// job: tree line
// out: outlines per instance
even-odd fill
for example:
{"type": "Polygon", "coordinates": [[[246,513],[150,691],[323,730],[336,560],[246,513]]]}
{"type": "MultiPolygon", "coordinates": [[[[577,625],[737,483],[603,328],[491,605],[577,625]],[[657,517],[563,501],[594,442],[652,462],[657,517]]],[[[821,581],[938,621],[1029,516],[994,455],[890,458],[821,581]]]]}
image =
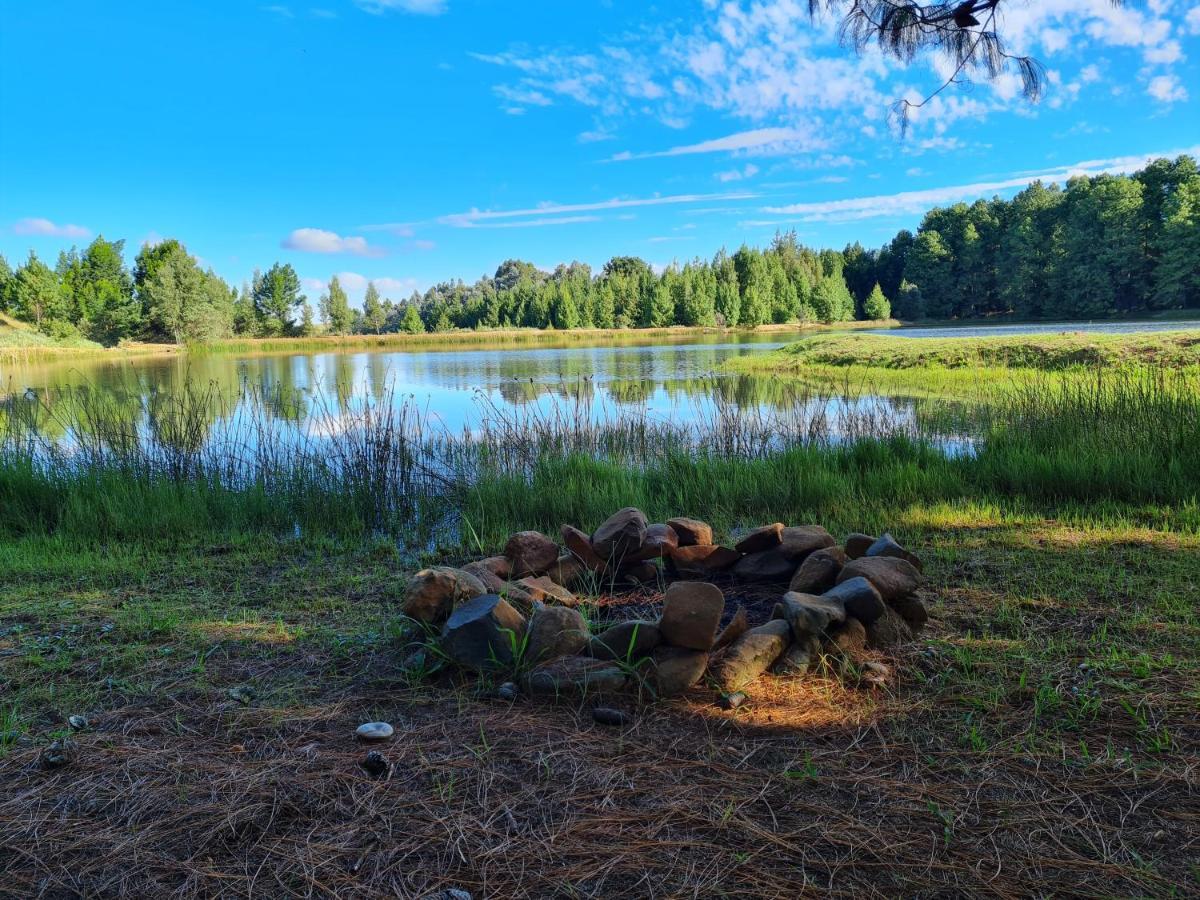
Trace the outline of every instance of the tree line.
{"type": "Polygon", "coordinates": [[[949,319],[1011,314],[1023,318],[1093,318],[1200,306],[1200,173],[1193,158],[1155,161],[1136,174],[1071,178],[1064,187],[1035,182],[1010,200],[995,199],[929,210],[915,234],[903,229],[885,247],[869,251],[856,242],[839,251],[801,246],[793,232],[779,233],[765,250],[747,247],[655,271],[644,259],[614,256],[596,273],[579,261],[546,272],[523,260],[509,260],[471,285],[459,280],[440,283],[398,302],[381,296],[374,283],[368,284],[362,308],[353,307],[337,277],[332,278],[313,308],[292,265],[276,263],[237,289],[200,264],[177,239],[141,247],[130,270],[124,260],[124,242],[96,238],[87,248],[61,252],[53,269],[33,254],[14,272],[0,256],[0,309],[55,337],[85,337],[108,345],[130,339],[203,342],[227,337],[440,331],[489,328],[630,328],[680,325],[741,327],[807,321],[831,323],[856,319],[949,319]]]}

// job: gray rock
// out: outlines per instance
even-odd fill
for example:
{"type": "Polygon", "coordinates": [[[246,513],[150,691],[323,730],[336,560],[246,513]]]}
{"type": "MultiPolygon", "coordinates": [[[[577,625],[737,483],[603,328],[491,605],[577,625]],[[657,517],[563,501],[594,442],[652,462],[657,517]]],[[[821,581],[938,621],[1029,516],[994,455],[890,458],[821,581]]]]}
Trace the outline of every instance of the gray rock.
{"type": "Polygon", "coordinates": [[[811,637],[827,634],[832,628],[845,620],[846,612],[844,605],[836,598],[789,592],[775,606],[772,615],[773,620],[782,620],[789,624],[794,639],[798,642],[802,642],[811,637]]]}
{"type": "Polygon", "coordinates": [[[719,632],[712,649],[714,651],[725,648],[749,629],[749,621],[745,608],[739,606],[731,621],[719,632]]]}
{"type": "Polygon", "coordinates": [[[75,730],[84,730],[88,728],[90,724],[88,719],[82,715],[75,714],[68,716],[67,720],[70,727],[75,730]]]}
{"type": "Polygon", "coordinates": [[[807,674],[815,665],[819,656],[819,645],[815,637],[810,636],[802,641],[795,641],[776,662],[772,668],[772,674],[784,676],[801,676],[807,674]]]}
{"type": "Polygon", "coordinates": [[[631,720],[631,717],[625,712],[616,708],[596,706],[592,710],[592,715],[594,720],[599,724],[616,727],[626,726],[631,720]]]}
{"type": "Polygon", "coordinates": [[[799,563],[811,554],[819,550],[834,547],[837,543],[830,533],[824,528],[818,525],[786,526],[782,531],[780,548],[783,553],[795,562],[799,563]]]}
{"type": "Polygon", "coordinates": [[[699,682],[708,666],[709,657],[707,652],[670,646],[659,646],[643,665],[644,676],[650,684],[657,697],[666,698],[680,695],[699,682]]]}
{"type": "Polygon", "coordinates": [[[509,702],[513,702],[518,699],[520,692],[518,686],[512,682],[503,682],[497,689],[496,693],[498,698],[509,702]]]}
{"type": "Polygon", "coordinates": [[[383,777],[388,771],[390,766],[386,758],[383,754],[376,750],[372,750],[367,753],[360,763],[360,765],[371,777],[378,778],[383,777]]]}
{"type": "Polygon", "coordinates": [[[740,553],[746,554],[757,553],[781,545],[784,527],[783,523],[776,522],[753,529],[744,536],[734,545],[734,549],[740,553]]]}
{"type": "Polygon", "coordinates": [[[401,605],[403,614],[415,620],[432,624],[440,624],[449,616],[455,607],[486,592],[485,586],[473,575],[461,569],[450,567],[432,567],[418,572],[408,583],[401,605]]]}
{"type": "Polygon", "coordinates": [[[842,581],[821,596],[838,600],[842,603],[848,615],[854,617],[864,624],[875,621],[883,613],[885,606],[879,591],[864,577],[858,576],[842,581]]]}
{"type": "Polygon", "coordinates": [[[60,768],[69,764],[75,757],[77,749],[75,743],[66,737],[53,742],[42,750],[39,756],[39,762],[42,767],[49,769],[60,768]]]}
{"type": "Polygon", "coordinates": [[[856,577],[865,577],[878,591],[885,602],[893,602],[913,593],[921,584],[921,574],[907,560],[895,557],[883,556],[868,556],[849,562],[842,570],[837,579],[838,584],[856,577]]]}
{"type": "Polygon", "coordinates": [[[251,687],[247,685],[238,685],[228,690],[228,696],[235,701],[243,705],[249,705],[256,697],[256,691],[251,687]]]}
{"type": "Polygon", "coordinates": [[[548,606],[539,604],[534,610],[528,624],[525,651],[525,661],[530,664],[542,664],[558,658],[579,653],[586,646],[589,636],[588,625],[578,611],[562,606],[548,606]]]}
{"type": "Polygon", "coordinates": [[[719,687],[726,693],[740,691],[768,670],[785,651],[792,640],[792,632],[788,621],[774,620],[756,628],[751,628],[728,647],[714,669],[714,677],[719,687]]]}
{"type": "Polygon", "coordinates": [[[809,594],[819,594],[834,586],[838,575],[849,558],[841,548],[831,547],[815,551],[806,557],[794,574],[789,585],[789,590],[809,594]]]}
{"type": "Polygon", "coordinates": [[[685,517],[677,517],[668,520],[667,524],[675,531],[678,539],[678,546],[682,547],[700,545],[711,545],[713,541],[713,532],[711,527],[702,521],[685,517]]]}
{"type": "Polygon", "coordinates": [[[371,741],[385,740],[391,737],[395,733],[393,728],[388,722],[367,722],[357,727],[355,734],[360,740],[371,741]]]}
{"type": "Polygon", "coordinates": [[[558,545],[549,537],[537,531],[530,530],[512,534],[504,547],[504,555],[511,563],[511,577],[517,579],[528,576],[541,574],[551,568],[557,560],[559,555],[558,545]]]}
{"type": "Polygon", "coordinates": [[[856,559],[866,555],[867,551],[876,541],[876,537],[861,533],[851,533],[846,539],[844,546],[844,550],[849,559],[856,559]]]}
{"type": "Polygon", "coordinates": [[[608,662],[575,656],[561,658],[531,671],[524,676],[524,688],[530,695],[545,696],[571,696],[609,693],[622,690],[628,682],[627,674],[619,667],[608,662]]]}
{"type": "Polygon", "coordinates": [[[661,633],[657,623],[643,620],[629,620],[612,626],[600,634],[592,637],[588,644],[588,653],[594,658],[602,660],[636,660],[645,656],[661,643],[661,633]]]}
{"type": "Polygon", "coordinates": [[[782,545],[774,548],[750,553],[742,557],[733,567],[733,572],[738,578],[752,582],[765,582],[788,583],[797,569],[798,563],[785,552],[782,545]]]}
{"type": "Polygon", "coordinates": [[[644,514],[636,508],[627,507],[613,514],[593,533],[591,541],[593,550],[601,559],[618,561],[633,557],[641,547],[644,542],[648,523],[644,514]]]}
{"type": "Polygon", "coordinates": [[[737,691],[732,693],[726,693],[722,694],[718,697],[717,704],[721,709],[730,710],[735,709],[742,705],[748,698],[744,692],[737,691]]]}
{"type": "Polygon", "coordinates": [[[868,547],[863,555],[867,557],[892,557],[906,560],[919,572],[923,572],[923,566],[920,559],[897,542],[890,533],[885,533],[868,547]]]}
{"type": "Polygon", "coordinates": [[[902,617],[891,608],[886,608],[883,613],[877,620],[866,626],[867,646],[872,649],[887,649],[910,641],[914,638],[912,630],[902,617]]]}
{"type": "Polygon", "coordinates": [[[441,641],[443,650],[449,658],[459,665],[475,671],[489,671],[510,667],[515,661],[515,651],[522,641],[526,625],[524,618],[505,599],[493,594],[486,594],[466,602],[452,613],[442,630],[441,641]]]}
{"type": "Polygon", "coordinates": [[[921,630],[928,620],[929,616],[927,609],[923,602],[915,597],[910,596],[901,598],[891,603],[892,608],[901,616],[915,633],[921,630]]]}
{"type": "Polygon", "coordinates": [[[724,608],[724,597],[720,589],[710,583],[700,582],[678,581],[671,584],[666,591],[660,629],[663,640],[673,646],[706,651],[712,647],[724,608]]]}
{"type": "Polygon", "coordinates": [[[837,651],[846,656],[855,656],[865,649],[867,641],[866,627],[856,618],[847,618],[847,620],[833,630],[826,643],[832,651],[837,651]]]}

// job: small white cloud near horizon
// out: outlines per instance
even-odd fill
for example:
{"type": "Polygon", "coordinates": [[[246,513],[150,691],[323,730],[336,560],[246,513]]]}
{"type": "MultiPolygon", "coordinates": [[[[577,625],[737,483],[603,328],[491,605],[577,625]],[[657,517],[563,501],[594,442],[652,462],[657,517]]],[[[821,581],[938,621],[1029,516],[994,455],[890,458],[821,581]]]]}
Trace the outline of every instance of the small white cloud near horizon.
{"type": "Polygon", "coordinates": [[[811,150],[823,149],[827,144],[824,140],[815,136],[812,132],[796,128],[770,127],[741,132],[689,145],[676,146],[666,150],[640,153],[625,151],[614,155],[607,161],[614,162],[719,152],[766,155],[801,152],[811,150]]]}
{"type": "MultiPolygon", "coordinates": [[[[415,290],[420,291],[420,283],[417,279],[409,277],[403,278],[384,276],[374,278],[352,271],[341,271],[334,274],[341,286],[353,300],[361,302],[368,283],[373,282],[383,298],[397,301],[405,299],[415,290]]],[[[327,291],[329,279],[305,277],[300,280],[308,296],[308,301],[315,306],[319,296],[327,291]]]]}
{"type": "Polygon", "coordinates": [[[447,12],[447,5],[446,0],[354,0],[355,4],[364,11],[374,15],[381,15],[388,12],[395,11],[417,15],[437,16],[447,12]]]}
{"type": "Polygon", "coordinates": [[[1151,79],[1147,86],[1147,93],[1156,100],[1165,104],[1184,101],[1188,100],[1188,92],[1175,75],[1160,75],[1151,79]]]}
{"type": "Polygon", "coordinates": [[[346,254],[365,257],[379,257],[386,254],[383,249],[368,243],[366,239],[360,236],[349,236],[343,237],[334,232],[313,228],[300,228],[292,231],[280,245],[284,248],[308,253],[325,254],[346,254]]]}
{"type": "Polygon", "coordinates": [[[497,219],[518,218],[594,212],[635,207],[684,204],[706,201],[723,201],[753,199],[759,197],[757,193],[745,191],[705,194],[657,195],[646,198],[613,198],[609,200],[575,204],[545,203],[530,208],[511,210],[485,210],[473,209],[466,212],[445,215],[438,218],[439,224],[463,228],[477,227],[478,223],[497,219]]]}
{"type": "Polygon", "coordinates": [[[13,233],[20,235],[81,239],[89,237],[91,233],[90,229],[80,225],[68,223],[62,224],[57,224],[47,218],[32,217],[20,219],[11,226],[13,233]]]}

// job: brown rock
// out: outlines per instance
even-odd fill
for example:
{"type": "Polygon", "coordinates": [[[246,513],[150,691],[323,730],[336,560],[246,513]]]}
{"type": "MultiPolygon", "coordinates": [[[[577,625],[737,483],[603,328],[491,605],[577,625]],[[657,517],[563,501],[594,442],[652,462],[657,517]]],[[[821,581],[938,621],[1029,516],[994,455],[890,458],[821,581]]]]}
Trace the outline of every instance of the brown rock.
{"type": "Polygon", "coordinates": [[[770,549],[781,544],[784,525],[779,522],[759,527],[752,530],[735,544],[734,549],[741,553],[754,553],[770,549]]]}
{"type": "Polygon", "coordinates": [[[773,674],[784,676],[801,676],[807,674],[816,664],[819,657],[819,641],[814,637],[809,637],[802,641],[794,641],[781,657],[776,661],[771,670],[773,674]]]}
{"type": "Polygon", "coordinates": [[[652,524],[647,527],[641,548],[634,556],[634,560],[646,560],[662,558],[666,556],[679,545],[677,534],[668,524],[652,524]]]}
{"type": "Polygon", "coordinates": [[[845,608],[839,600],[825,596],[816,596],[788,591],[774,608],[772,614],[772,619],[785,621],[790,625],[795,641],[802,642],[813,636],[820,636],[830,633],[833,628],[845,620],[846,616],[845,608]]]}
{"type": "Polygon", "coordinates": [[[569,607],[576,607],[579,601],[569,590],[556,583],[547,576],[522,578],[516,584],[522,588],[533,602],[540,602],[549,604],[556,603],[569,607]]]}
{"type": "Polygon", "coordinates": [[[500,594],[504,599],[524,616],[530,616],[534,608],[535,599],[525,587],[518,582],[506,582],[500,594]]]}
{"type": "Polygon", "coordinates": [[[441,638],[442,649],[449,658],[462,667],[478,671],[491,671],[505,668],[514,664],[517,650],[521,646],[526,624],[524,618],[505,600],[495,594],[484,594],[465,603],[454,610],[443,627],[441,638]]]}
{"type": "Polygon", "coordinates": [[[749,629],[749,621],[745,608],[739,606],[731,621],[721,630],[712,648],[714,652],[727,646],[743,634],[749,629]]]}
{"type": "Polygon", "coordinates": [[[712,529],[708,524],[698,520],[685,517],[670,518],[667,523],[676,533],[678,540],[678,546],[682,547],[689,546],[707,546],[713,544],[713,534],[712,529]]]}
{"type": "Polygon", "coordinates": [[[557,561],[559,554],[558,546],[553,540],[537,531],[522,531],[512,535],[506,544],[503,555],[509,559],[512,565],[511,577],[517,579],[530,575],[537,575],[546,571],[557,561]]]}
{"type": "Polygon", "coordinates": [[[492,569],[484,565],[482,561],[473,561],[463,566],[461,570],[476,578],[484,587],[486,593],[502,593],[506,581],[496,575],[492,569]]]}
{"type": "Polygon", "coordinates": [[[844,546],[845,553],[851,559],[856,559],[866,555],[867,551],[877,539],[872,536],[861,533],[851,533],[846,539],[844,546]]]}
{"type": "Polygon", "coordinates": [[[661,698],[678,696],[700,681],[707,667],[709,656],[706,652],[669,646],[660,646],[654,650],[650,657],[642,667],[643,675],[649,683],[656,696],[661,698]]]}
{"type": "Polygon", "coordinates": [[[781,549],[784,554],[796,562],[800,562],[812,553],[822,549],[834,547],[837,542],[826,529],[818,525],[786,526],[781,533],[781,549]]]}
{"type": "Polygon", "coordinates": [[[742,557],[733,567],[733,573],[745,581],[788,583],[799,565],[785,553],[781,546],[766,550],[750,553],[742,557]]]}
{"type": "Polygon", "coordinates": [[[903,618],[891,608],[886,608],[882,616],[865,628],[868,647],[872,649],[887,649],[913,640],[913,632],[903,618]]]}
{"type": "Polygon", "coordinates": [[[792,630],[786,621],[771,621],[763,625],[748,630],[728,647],[715,667],[714,676],[720,688],[727,693],[742,690],[771,667],[785,652],[792,640],[792,630]]]}
{"type": "Polygon", "coordinates": [[[572,696],[611,693],[623,690],[628,680],[626,673],[611,663],[580,656],[566,656],[529,671],[522,680],[522,687],[527,693],[537,696],[572,696]]]}
{"type": "Polygon", "coordinates": [[[686,577],[701,577],[730,568],[741,558],[741,554],[729,548],[711,545],[692,545],[671,550],[668,557],[669,565],[679,574],[686,577]]]}
{"type": "Polygon", "coordinates": [[[897,557],[881,556],[867,556],[849,562],[843,569],[836,580],[838,584],[856,577],[864,577],[875,587],[886,602],[892,602],[913,593],[919,587],[921,580],[920,573],[906,560],[897,557]]]}
{"type": "Polygon", "coordinates": [[[408,583],[402,602],[402,612],[410,618],[432,624],[440,624],[450,615],[454,608],[471,599],[487,593],[487,589],[476,576],[461,569],[450,567],[433,567],[418,572],[408,583]]]}
{"type": "Polygon", "coordinates": [[[891,606],[906,622],[914,632],[920,631],[928,620],[929,615],[926,607],[923,602],[915,597],[909,596],[892,602],[891,606]]]}
{"type": "Polygon", "coordinates": [[[853,617],[864,623],[874,622],[883,613],[885,606],[882,598],[877,589],[865,578],[858,576],[842,581],[823,595],[827,598],[833,598],[841,601],[848,615],[853,617]]]}
{"type": "Polygon", "coordinates": [[[593,533],[591,541],[593,550],[602,559],[618,562],[626,558],[631,558],[641,547],[644,541],[647,527],[646,517],[639,509],[627,507],[613,514],[593,533]]]}
{"type": "Polygon", "coordinates": [[[918,557],[900,545],[888,532],[872,543],[863,555],[869,557],[892,557],[904,559],[908,562],[919,572],[923,572],[923,565],[918,557]]]}
{"type": "Polygon", "coordinates": [[[661,571],[653,562],[639,562],[629,566],[622,567],[619,572],[622,579],[638,584],[655,583],[660,579],[661,571]]]}
{"type": "Polygon", "coordinates": [[[582,563],[593,571],[601,571],[606,564],[596,553],[592,547],[590,535],[573,526],[564,524],[560,530],[564,545],[570,554],[574,556],[582,563]]]}
{"type": "Polygon", "coordinates": [[[867,633],[864,625],[857,618],[847,618],[845,622],[835,628],[827,642],[832,648],[848,656],[853,656],[865,649],[867,641],[867,633]]]}
{"type": "Polygon", "coordinates": [[[588,652],[594,658],[602,660],[635,660],[645,656],[662,642],[658,623],[641,620],[629,620],[612,626],[600,634],[591,638],[588,645],[588,652]]]}
{"type": "Polygon", "coordinates": [[[724,607],[724,597],[720,589],[711,584],[700,582],[678,581],[671,584],[666,591],[660,628],[663,640],[670,645],[696,650],[709,650],[713,645],[724,607]]]}
{"type": "Polygon", "coordinates": [[[582,561],[572,553],[565,553],[559,557],[555,564],[548,570],[547,575],[551,580],[565,588],[569,588],[578,582],[586,580],[592,573],[582,561]]]}
{"type": "Polygon", "coordinates": [[[837,547],[829,547],[814,552],[805,558],[793,576],[788,589],[800,593],[819,594],[834,586],[838,575],[848,559],[844,551],[837,547]]]}
{"type": "Polygon", "coordinates": [[[524,661],[533,664],[542,664],[563,656],[576,655],[583,650],[589,639],[587,623],[578,611],[562,606],[550,606],[538,604],[528,622],[524,661]]]}

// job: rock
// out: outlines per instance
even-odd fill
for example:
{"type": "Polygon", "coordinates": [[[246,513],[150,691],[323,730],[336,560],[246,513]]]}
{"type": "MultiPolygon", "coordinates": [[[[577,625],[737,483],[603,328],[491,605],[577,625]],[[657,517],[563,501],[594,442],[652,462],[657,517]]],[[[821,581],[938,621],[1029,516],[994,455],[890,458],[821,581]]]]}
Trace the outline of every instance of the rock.
{"type": "Polygon", "coordinates": [[[728,647],[715,669],[714,676],[720,688],[727,693],[741,690],[767,671],[785,651],[793,639],[789,622],[778,620],[748,630],[728,647]]]}
{"type": "Polygon", "coordinates": [[[712,545],[693,545],[679,547],[669,552],[668,560],[670,567],[684,577],[704,577],[716,572],[725,570],[732,566],[741,558],[741,554],[729,548],[712,545]]]}
{"type": "Polygon", "coordinates": [[[782,676],[801,676],[807,674],[816,663],[819,655],[819,644],[816,638],[810,636],[801,641],[795,641],[776,662],[772,668],[771,673],[782,676]]]}
{"type": "Polygon", "coordinates": [[[568,552],[588,568],[593,571],[601,571],[605,566],[605,562],[593,549],[590,536],[581,530],[573,526],[564,524],[560,529],[560,533],[568,552]]]}
{"type": "MultiPolygon", "coordinates": [[[[505,583],[504,589],[500,592],[501,596],[523,616],[527,617],[532,614],[535,602],[541,602],[536,600],[525,585],[515,582],[505,583]]],[[[545,597],[544,592],[539,592],[539,597],[545,597]]]]}
{"type": "Polygon", "coordinates": [[[860,684],[864,687],[875,689],[882,689],[886,688],[891,678],[891,669],[882,663],[869,661],[863,664],[860,674],[860,684]]]}
{"type": "Polygon", "coordinates": [[[558,559],[559,551],[557,544],[547,536],[537,531],[524,531],[513,534],[504,547],[504,556],[511,561],[512,568],[510,577],[517,579],[531,575],[539,575],[551,568],[558,559]]]}
{"type": "Polygon", "coordinates": [[[847,614],[865,624],[875,621],[883,613],[885,606],[879,591],[865,578],[858,576],[840,582],[833,588],[825,592],[823,596],[840,600],[847,614]]]}
{"type": "Polygon", "coordinates": [[[256,691],[251,687],[247,685],[239,685],[229,689],[227,693],[230,698],[243,705],[249,705],[256,697],[256,691]]]}
{"type": "Polygon", "coordinates": [[[838,575],[849,558],[841,548],[831,547],[815,551],[805,558],[793,576],[789,585],[789,590],[801,593],[819,594],[834,586],[838,575]]]}
{"type": "Polygon", "coordinates": [[[473,900],[472,895],[468,891],[457,888],[449,888],[432,895],[428,895],[422,900],[473,900]]]}
{"type": "Polygon", "coordinates": [[[662,571],[653,563],[648,561],[637,563],[631,566],[621,568],[619,573],[622,579],[638,584],[656,583],[659,579],[662,571]]]}
{"type": "Polygon", "coordinates": [[[844,546],[845,553],[851,559],[856,559],[866,555],[867,551],[876,541],[875,537],[861,533],[851,533],[846,539],[844,546]]]}
{"type": "Polygon", "coordinates": [[[847,656],[856,655],[865,649],[867,641],[865,626],[856,618],[847,618],[845,622],[835,628],[830,635],[827,643],[832,648],[847,656]]]}
{"type": "Polygon", "coordinates": [[[535,665],[545,663],[560,657],[578,654],[587,645],[589,634],[587,623],[578,611],[562,606],[536,605],[527,626],[524,662],[535,665]]]}
{"type": "Polygon", "coordinates": [[[39,755],[39,764],[44,768],[50,769],[63,767],[73,761],[76,751],[76,745],[70,739],[62,738],[55,741],[43,749],[39,755]]]}
{"type": "Polygon", "coordinates": [[[644,539],[641,547],[634,555],[634,560],[646,560],[662,558],[668,555],[670,551],[678,547],[679,543],[676,532],[667,524],[651,524],[646,529],[644,539]]]}
{"type": "Polygon", "coordinates": [[[659,625],[663,641],[671,645],[694,650],[709,650],[713,645],[724,608],[724,596],[720,589],[713,585],[703,582],[678,581],[671,584],[665,593],[663,611],[659,625]]]}
{"type": "Polygon", "coordinates": [[[68,717],[67,722],[70,727],[75,730],[86,730],[90,724],[88,719],[82,715],[74,714],[69,716],[68,717]]]}
{"type": "Polygon", "coordinates": [[[717,704],[721,709],[730,710],[735,709],[742,705],[748,698],[744,692],[737,691],[732,693],[726,693],[722,694],[718,697],[717,704]]]}
{"type": "Polygon", "coordinates": [[[461,569],[450,567],[432,567],[418,572],[408,583],[402,603],[402,613],[412,619],[431,624],[440,624],[450,615],[454,608],[469,600],[486,593],[486,588],[475,576],[461,569]]]}
{"type": "Polygon", "coordinates": [[[708,665],[709,656],[707,652],[670,646],[660,646],[654,650],[650,657],[642,666],[646,678],[657,697],[662,698],[678,696],[700,681],[708,665]]]}
{"type": "Polygon", "coordinates": [[[618,561],[633,557],[644,543],[647,527],[646,517],[639,509],[628,507],[620,510],[611,516],[593,533],[591,541],[593,550],[601,559],[618,561]]]}
{"type": "Polygon", "coordinates": [[[377,778],[383,777],[388,771],[390,766],[386,758],[378,751],[373,750],[368,752],[360,762],[360,766],[372,777],[377,778]]]}
{"type": "Polygon", "coordinates": [[[873,622],[866,626],[867,646],[872,649],[887,649],[913,640],[913,633],[911,628],[897,612],[890,608],[885,608],[883,614],[873,622]]]}
{"type": "Polygon", "coordinates": [[[443,650],[449,658],[459,665],[475,671],[486,671],[510,667],[515,661],[515,652],[522,642],[526,625],[524,618],[505,599],[493,594],[486,594],[469,601],[456,609],[447,620],[442,630],[441,641],[443,650]]]}
{"type": "Polygon", "coordinates": [[[524,678],[524,689],[532,695],[551,696],[586,695],[596,693],[608,693],[622,690],[627,685],[627,675],[621,668],[608,662],[570,655],[529,671],[524,678]]]}
{"type": "Polygon", "coordinates": [[[678,546],[682,547],[689,546],[707,546],[713,544],[713,530],[707,523],[695,519],[684,517],[677,517],[668,520],[666,524],[672,528],[678,537],[678,546]]]}
{"type": "Polygon", "coordinates": [[[394,729],[388,722],[367,722],[357,727],[355,733],[358,739],[368,741],[386,740],[394,735],[394,729]]]}
{"type": "Polygon", "coordinates": [[[897,557],[881,556],[867,556],[849,562],[838,576],[837,583],[841,583],[857,577],[865,577],[878,591],[885,602],[892,602],[913,593],[921,584],[921,574],[906,560],[897,557]]]}
{"type": "Polygon", "coordinates": [[[782,541],[782,536],[784,525],[779,522],[759,527],[752,530],[738,541],[734,546],[735,551],[745,554],[760,552],[780,545],[782,541]]]}
{"type": "Polygon", "coordinates": [[[570,607],[576,607],[579,601],[572,593],[561,585],[556,583],[547,576],[526,577],[519,580],[516,585],[525,591],[532,602],[555,603],[570,607]]]}
{"type": "Polygon", "coordinates": [[[725,648],[749,629],[749,621],[745,608],[739,606],[731,621],[722,629],[717,637],[712,649],[714,651],[725,648]]]}
{"type": "Polygon", "coordinates": [[[832,628],[845,620],[846,609],[838,599],[830,597],[788,592],[774,608],[771,619],[785,621],[790,625],[794,639],[798,642],[804,642],[807,638],[827,634],[832,628]]]}
{"type": "Polygon", "coordinates": [[[785,553],[781,546],[776,548],[750,553],[742,557],[733,567],[733,573],[744,581],[787,583],[795,572],[798,564],[785,553]]]}
{"type": "Polygon", "coordinates": [[[816,551],[836,546],[836,541],[828,531],[819,525],[787,526],[782,530],[780,547],[783,553],[793,560],[798,563],[816,551]]]}
{"type": "Polygon", "coordinates": [[[632,661],[645,656],[661,643],[661,635],[658,623],[640,620],[629,620],[612,626],[600,634],[592,637],[588,644],[588,652],[593,658],[603,660],[625,660],[632,661]]]}
{"type": "Polygon", "coordinates": [[[497,688],[496,693],[498,698],[509,702],[513,702],[517,700],[520,692],[518,686],[513,682],[504,682],[497,688]]]}
{"type": "Polygon", "coordinates": [[[483,587],[485,592],[492,593],[501,593],[505,586],[505,580],[499,576],[489,567],[484,565],[482,561],[474,561],[463,566],[462,571],[477,579],[483,587]]]}
{"type": "Polygon", "coordinates": [[[631,721],[631,717],[625,712],[616,708],[596,706],[592,710],[592,715],[594,720],[599,724],[617,727],[625,726],[631,721]]]}
{"type": "Polygon", "coordinates": [[[569,588],[593,573],[592,570],[573,554],[568,553],[560,556],[554,565],[548,571],[546,576],[559,585],[565,588],[569,588]]]}
{"type": "Polygon", "coordinates": [[[915,597],[909,596],[898,599],[891,603],[892,608],[900,615],[914,632],[920,631],[928,621],[929,615],[926,607],[923,602],[915,597]]]}
{"type": "Polygon", "coordinates": [[[919,572],[923,572],[923,565],[918,557],[900,545],[889,533],[886,533],[870,545],[863,555],[867,557],[891,557],[903,559],[908,562],[919,572]]]}
{"type": "Polygon", "coordinates": [[[507,580],[511,577],[512,573],[511,563],[507,557],[500,555],[486,558],[476,561],[477,564],[489,570],[500,579],[507,580]]]}

